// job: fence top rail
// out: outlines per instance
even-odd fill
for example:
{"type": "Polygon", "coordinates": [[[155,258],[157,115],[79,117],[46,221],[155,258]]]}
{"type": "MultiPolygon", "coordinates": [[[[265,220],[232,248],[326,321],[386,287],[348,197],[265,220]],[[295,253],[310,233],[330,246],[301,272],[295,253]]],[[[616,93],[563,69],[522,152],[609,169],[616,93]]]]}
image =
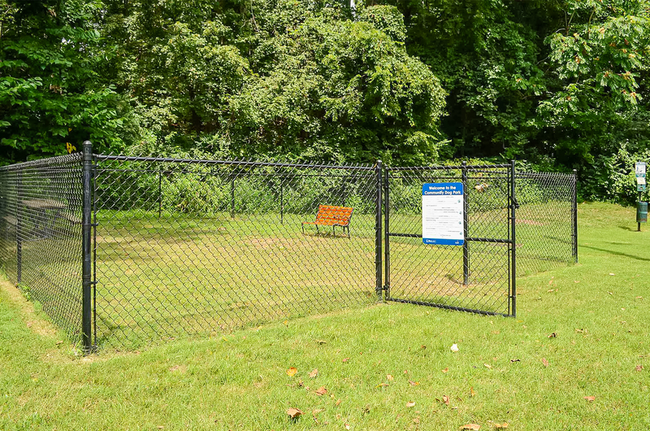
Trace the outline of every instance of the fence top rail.
{"type": "Polygon", "coordinates": [[[464,169],[468,170],[489,169],[497,169],[510,168],[512,164],[496,164],[492,165],[467,165],[445,166],[424,166],[402,167],[393,167],[387,166],[386,169],[390,171],[398,171],[419,170],[417,171],[426,170],[460,170],[464,169]]]}
{"type": "Polygon", "coordinates": [[[349,170],[374,170],[374,166],[364,165],[331,165],[325,164],[295,163],[266,162],[247,160],[220,160],[198,159],[171,158],[155,157],[143,157],[116,155],[93,154],[95,160],[105,161],[109,160],[116,161],[156,162],[163,163],[176,163],[193,164],[216,165],[234,165],[252,167],[260,167],[258,166],[271,167],[306,168],[338,169],[349,170]]]}
{"type": "Polygon", "coordinates": [[[21,170],[26,168],[39,167],[44,167],[52,165],[59,165],[72,162],[80,162],[82,159],[82,153],[74,153],[60,156],[56,156],[47,158],[24,162],[12,164],[10,165],[0,166],[0,171],[12,171],[21,170]]]}

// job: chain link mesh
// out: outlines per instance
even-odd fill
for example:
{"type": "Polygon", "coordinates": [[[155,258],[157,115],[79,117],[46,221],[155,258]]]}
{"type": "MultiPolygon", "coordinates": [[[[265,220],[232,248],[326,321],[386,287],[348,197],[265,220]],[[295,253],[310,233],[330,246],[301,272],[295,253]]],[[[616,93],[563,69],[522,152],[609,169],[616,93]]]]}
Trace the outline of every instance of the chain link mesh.
{"type": "Polygon", "coordinates": [[[521,276],[548,270],[577,261],[577,250],[576,201],[576,174],[524,172],[516,172],[516,194],[519,207],[516,221],[517,243],[517,274],[521,276]]]}
{"type": "Polygon", "coordinates": [[[510,314],[510,225],[509,221],[510,183],[509,165],[498,166],[434,167],[412,168],[387,168],[388,210],[387,239],[390,269],[387,273],[388,295],[391,300],[419,303],[455,309],[506,315],[510,314]],[[465,242],[464,246],[423,244],[422,235],[422,188],[425,183],[444,183],[455,182],[464,184],[465,212],[465,242]]]}
{"type": "Polygon", "coordinates": [[[188,334],[202,334],[302,315],[319,313],[375,302],[375,200],[376,180],[373,168],[365,166],[341,167],[271,164],[247,162],[200,162],[119,158],[100,158],[96,170],[96,236],[97,270],[96,315],[98,344],[122,345],[188,334]],[[314,221],[320,205],[333,205],[353,208],[348,233],[339,226],[302,225],[314,221]]]}
{"type": "Polygon", "coordinates": [[[0,263],[8,279],[18,285],[26,296],[42,304],[43,309],[75,342],[79,340],[81,329],[82,292],[81,287],[82,242],[81,237],[82,176],[81,156],[77,154],[8,166],[0,167],[0,221],[2,228],[0,235],[0,263]]]}

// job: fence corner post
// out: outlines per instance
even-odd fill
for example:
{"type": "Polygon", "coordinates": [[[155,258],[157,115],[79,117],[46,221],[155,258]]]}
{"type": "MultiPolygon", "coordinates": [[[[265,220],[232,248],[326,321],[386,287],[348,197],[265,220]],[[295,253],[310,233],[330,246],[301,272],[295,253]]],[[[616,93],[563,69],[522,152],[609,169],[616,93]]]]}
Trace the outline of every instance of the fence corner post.
{"type": "Polygon", "coordinates": [[[376,183],[376,209],[375,232],[375,253],[376,275],[376,293],[379,301],[383,300],[382,271],[382,181],[383,173],[381,160],[377,160],[375,167],[376,183]]]}
{"type": "Polygon", "coordinates": [[[82,169],[83,211],[82,220],[82,250],[83,254],[82,277],[82,339],[84,354],[89,354],[92,350],[92,305],[91,301],[92,281],[92,249],[91,245],[92,223],[92,204],[93,198],[92,194],[93,160],[92,145],[90,141],[84,141],[83,146],[82,169]]]}

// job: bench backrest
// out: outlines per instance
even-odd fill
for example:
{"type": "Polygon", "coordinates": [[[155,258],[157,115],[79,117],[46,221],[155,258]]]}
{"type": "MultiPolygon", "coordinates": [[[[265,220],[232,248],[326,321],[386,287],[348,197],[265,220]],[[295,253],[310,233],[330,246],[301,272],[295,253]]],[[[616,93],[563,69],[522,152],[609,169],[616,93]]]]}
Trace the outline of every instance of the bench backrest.
{"type": "Polygon", "coordinates": [[[347,226],[349,223],[354,209],[350,207],[320,205],[316,218],[316,224],[325,225],[335,225],[347,226]]]}

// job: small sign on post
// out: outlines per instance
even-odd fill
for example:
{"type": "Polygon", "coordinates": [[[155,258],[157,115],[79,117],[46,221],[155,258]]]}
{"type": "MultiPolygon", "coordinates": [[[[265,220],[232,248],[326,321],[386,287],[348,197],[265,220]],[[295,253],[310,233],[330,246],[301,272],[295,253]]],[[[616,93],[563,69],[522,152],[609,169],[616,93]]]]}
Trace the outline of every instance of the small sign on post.
{"type": "Polygon", "coordinates": [[[637,187],[637,192],[646,192],[646,167],[647,167],[645,162],[636,162],[635,167],[635,172],[637,187]]]}
{"type": "Polygon", "coordinates": [[[424,244],[449,245],[463,245],[465,240],[464,235],[464,194],[463,183],[427,183],[423,185],[422,192],[422,235],[424,244]]]}

